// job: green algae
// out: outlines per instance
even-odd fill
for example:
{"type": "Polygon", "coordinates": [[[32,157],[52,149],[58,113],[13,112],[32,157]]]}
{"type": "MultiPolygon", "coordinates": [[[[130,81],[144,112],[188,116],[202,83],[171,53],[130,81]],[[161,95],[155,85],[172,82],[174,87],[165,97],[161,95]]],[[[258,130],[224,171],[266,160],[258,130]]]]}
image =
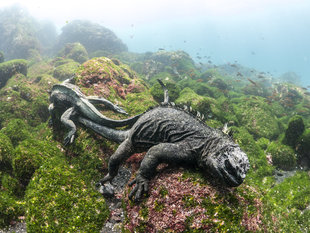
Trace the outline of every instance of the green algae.
{"type": "Polygon", "coordinates": [[[273,113],[271,107],[266,103],[262,97],[241,97],[243,98],[231,100],[235,103],[234,106],[234,111],[241,125],[242,125],[252,134],[257,138],[262,137],[269,139],[275,139],[280,133],[279,125],[277,119],[273,113]]]}
{"type": "Polygon", "coordinates": [[[17,73],[20,73],[26,76],[27,74],[27,61],[22,59],[17,59],[15,60],[11,60],[6,62],[0,63],[0,88],[3,87],[10,78],[17,73]]]}
{"type": "Polygon", "coordinates": [[[26,216],[27,230],[34,232],[49,232],[53,231],[62,232],[98,232],[102,229],[103,225],[109,214],[105,201],[102,196],[91,187],[89,183],[86,183],[78,170],[72,165],[67,164],[63,157],[55,157],[45,163],[35,174],[27,188],[26,195],[26,216]]]}

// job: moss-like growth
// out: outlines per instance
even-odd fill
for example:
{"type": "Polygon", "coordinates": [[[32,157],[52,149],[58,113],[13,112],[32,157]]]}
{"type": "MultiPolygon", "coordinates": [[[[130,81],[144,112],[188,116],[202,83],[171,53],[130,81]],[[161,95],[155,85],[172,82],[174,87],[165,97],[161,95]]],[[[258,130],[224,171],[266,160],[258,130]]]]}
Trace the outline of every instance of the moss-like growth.
{"type": "Polygon", "coordinates": [[[77,62],[73,61],[71,62],[70,62],[57,66],[53,73],[53,77],[61,81],[65,80],[66,79],[70,78],[75,75],[76,72],[80,64],[77,62]]]}
{"type": "Polygon", "coordinates": [[[15,152],[13,163],[13,167],[15,175],[19,179],[22,184],[27,185],[29,181],[34,173],[46,160],[61,154],[60,150],[57,147],[55,143],[51,143],[47,141],[41,141],[33,139],[27,139],[22,142],[16,147],[15,152]]]}
{"type": "Polygon", "coordinates": [[[271,142],[266,151],[272,155],[272,159],[273,165],[281,169],[286,170],[291,170],[295,168],[296,166],[296,157],[293,149],[292,149],[288,146],[275,142],[271,142]]]}
{"type": "Polygon", "coordinates": [[[121,63],[115,59],[111,60],[111,59],[105,57],[101,57],[92,59],[84,63],[78,70],[77,74],[76,83],[82,90],[86,95],[92,95],[103,96],[115,103],[122,102],[126,99],[126,95],[129,93],[137,93],[146,91],[145,85],[142,81],[138,79],[135,73],[131,70],[129,66],[121,63]]]}
{"type": "MultiPolygon", "coordinates": [[[[180,90],[179,86],[174,83],[170,82],[165,83],[165,84],[169,92],[169,101],[172,102],[173,102],[179,97],[180,93],[181,90],[180,90]]],[[[151,87],[150,92],[155,100],[159,103],[164,101],[164,94],[163,89],[159,83],[157,83],[151,87]]]]}
{"type": "Polygon", "coordinates": [[[283,141],[284,144],[294,147],[296,146],[296,143],[298,139],[302,134],[305,128],[305,126],[303,120],[301,116],[295,115],[297,116],[292,117],[289,121],[288,127],[285,132],[285,137],[283,141]]]}
{"type": "Polygon", "coordinates": [[[246,153],[248,156],[250,163],[251,168],[247,176],[246,181],[250,183],[253,183],[261,185],[262,183],[262,177],[269,176],[273,175],[274,168],[269,164],[268,164],[266,156],[264,152],[259,146],[256,142],[253,137],[246,129],[247,128],[241,127],[238,128],[234,126],[232,127],[231,127],[233,134],[233,136],[235,140],[246,153]]]}
{"type": "Polygon", "coordinates": [[[24,211],[24,203],[20,201],[16,200],[16,198],[12,197],[8,192],[2,191],[0,193],[0,228],[4,228],[8,226],[11,222],[12,221],[17,220],[19,216],[23,216],[25,212],[24,211]]]}
{"type": "Polygon", "coordinates": [[[9,123],[3,128],[2,128],[0,132],[8,137],[15,148],[21,141],[31,137],[31,133],[29,132],[30,128],[22,119],[13,119],[9,121],[9,123]]]}
{"type": "Polygon", "coordinates": [[[177,104],[183,104],[191,106],[194,110],[201,112],[201,113],[206,115],[210,112],[211,108],[210,106],[211,100],[206,97],[200,96],[193,91],[192,89],[188,88],[184,88],[180,93],[180,94],[179,98],[175,101],[177,104]]]}
{"type": "Polygon", "coordinates": [[[76,42],[77,43],[70,43],[66,44],[64,48],[59,54],[59,56],[66,58],[72,59],[77,62],[81,64],[88,60],[88,54],[84,46],[80,43],[76,42]]]}
{"type": "Polygon", "coordinates": [[[156,103],[149,91],[144,91],[146,92],[136,93],[131,93],[127,95],[125,103],[126,109],[127,112],[131,115],[142,113],[152,106],[156,106],[156,103]]]}
{"type": "Polygon", "coordinates": [[[308,129],[304,131],[304,132],[299,138],[297,142],[297,151],[299,155],[298,158],[298,163],[303,166],[310,167],[310,130],[308,129]]]}
{"type": "Polygon", "coordinates": [[[83,179],[79,171],[75,168],[67,164],[63,158],[59,157],[48,161],[38,170],[27,188],[26,195],[26,209],[27,213],[26,216],[27,230],[31,232],[99,232],[102,228],[104,223],[109,215],[109,211],[101,194],[96,191],[87,183],[83,179]]]}
{"type": "Polygon", "coordinates": [[[310,204],[310,182],[309,175],[305,172],[298,172],[293,176],[285,179],[284,181],[268,191],[267,195],[265,195],[263,199],[266,204],[267,208],[264,212],[265,219],[263,220],[269,225],[273,226],[274,230],[271,232],[306,232],[309,230],[310,222],[310,210],[307,208],[310,204]]]}
{"type": "Polygon", "coordinates": [[[55,81],[53,78],[46,76],[40,78],[37,82],[31,81],[24,76],[19,74],[12,77],[8,82],[5,87],[0,90],[0,121],[3,126],[7,124],[10,120],[15,118],[24,119],[29,125],[34,126],[39,125],[42,121],[46,121],[49,115],[48,110],[48,92],[55,81]]]}
{"type": "Polygon", "coordinates": [[[199,172],[191,171],[166,171],[161,172],[150,184],[151,191],[148,200],[137,206],[130,205],[130,201],[126,200],[127,204],[127,213],[128,221],[125,229],[131,232],[151,232],[155,231],[162,232],[239,232],[255,231],[259,230],[258,223],[262,217],[259,212],[262,206],[259,200],[260,196],[252,187],[243,185],[236,189],[225,192],[220,192],[206,182],[199,172]]]}
{"type": "Polygon", "coordinates": [[[272,111],[271,107],[266,103],[264,98],[260,97],[244,97],[240,99],[233,99],[234,105],[234,110],[240,123],[247,128],[247,130],[257,138],[264,137],[268,139],[274,139],[280,134],[278,122],[272,111]]]}
{"type": "Polygon", "coordinates": [[[5,86],[6,83],[14,74],[19,73],[20,73],[26,76],[27,74],[27,61],[22,59],[16,59],[18,60],[13,60],[1,63],[0,66],[0,88],[4,86],[5,86]]]}
{"type": "Polygon", "coordinates": [[[43,76],[47,76],[48,74],[50,77],[53,73],[54,68],[53,65],[48,62],[44,61],[39,61],[41,62],[37,62],[28,67],[28,77],[34,81],[32,82],[36,82],[35,83],[42,79],[43,76]]]}
{"type": "Polygon", "coordinates": [[[1,179],[0,188],[1,186],[1,191],[5,191],[6,192],[12,196],[14,196],[21,197],[23,193],[22,187],[19,181],[15,178],[8,174],[4,174],[1,179]]]}
{"type": "Polygon", "coordinates": [[[0,131],[0,171],[4,171],[11,170],[12,166],[13,148],[11,141],[4,133],[0,131]]]}
{"type": "Polygon", "coordinates": [[[261,148],[264,150],[266,150],[269,144],[270,144],[270,140],[266,138],[262,138],[264,137],[260,138],[257,140],[257,143],[260,147],[261,148]]]}
{"type": "Polygon", "coordinates": [[[187,87],[191,88],[193,90],[199,95],[208,97],[217,98],[223,95],[221,92],[219,92],[217,88],[208,86],[208,85],[204,83],[198,82],[198,80],[194,80],[187,78],[189,79],[184,79],[177,83],[180,86],[182,90],[183,89],[187,87]]]}

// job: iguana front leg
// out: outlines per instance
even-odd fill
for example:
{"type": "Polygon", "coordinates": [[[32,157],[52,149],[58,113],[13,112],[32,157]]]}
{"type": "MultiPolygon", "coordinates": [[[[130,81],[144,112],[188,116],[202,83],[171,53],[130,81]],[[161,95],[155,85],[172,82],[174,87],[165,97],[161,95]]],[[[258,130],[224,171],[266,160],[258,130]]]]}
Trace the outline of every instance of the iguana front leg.
{"type": "Polygon", "coordinates": [[[135,179],[128,185],[137,184],[132,190],[129,195],[130,199],[134,197],[134,200],[139,200],[144,192],[148,192],[148,184],[151,178],[155,175],[157,166],[161,163],[176,164],[186,164],[193,163],[195,155],[193,155],[193,151],[189,149],[187,143],[179,143],[175,144],[169,143],[162,143],[157,145],[150,148],[142,161],[139,169],[135,179]]]}
{"type": "Polygon", "coordinates": [[[65,146],[72,143],[74,139],[76,131],[76,126],[74,122],[70,119],[75,112],[75,111],[74,107],[72,107],[68,109],[62,114],[60,121],[65,125],[65,127],[69,129],[69,131],[67,135],[64,139],[63,143],[65,146]]]}

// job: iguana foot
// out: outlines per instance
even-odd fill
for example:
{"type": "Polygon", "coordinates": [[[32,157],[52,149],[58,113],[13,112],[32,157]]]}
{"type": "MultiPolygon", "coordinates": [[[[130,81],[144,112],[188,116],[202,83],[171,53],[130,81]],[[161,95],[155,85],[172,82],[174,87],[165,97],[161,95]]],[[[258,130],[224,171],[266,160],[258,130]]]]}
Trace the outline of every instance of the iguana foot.
{"type": "Polygon", "coordinates": [[[141,197],[143,193],[147,193],[148,191],[148,182],[150,181],[142,176],[143,175],[137,174],[136,178],[128,184],[130,185],[128,186],[132,186],[133,184],[137,184],[136,185],[132,190],[129,195],[129,198],[132,199],[134,195],[134,201],[138,201],[141,197]]]}
{"type": "Polygon", "coordinates": [[[75,133],[73,133],[69,132],[66,137],[65,137],[63,142],[64,146],[67,146],[68,144],[72,144],[74,140],[75,136],[75,133]]]}

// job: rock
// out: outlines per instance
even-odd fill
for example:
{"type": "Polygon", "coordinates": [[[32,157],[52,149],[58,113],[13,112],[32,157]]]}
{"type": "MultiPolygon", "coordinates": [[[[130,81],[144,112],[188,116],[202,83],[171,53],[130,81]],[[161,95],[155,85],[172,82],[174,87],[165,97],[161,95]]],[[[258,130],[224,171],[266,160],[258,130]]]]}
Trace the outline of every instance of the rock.
{"type": "Polygon", "coordinates": [[[285,132],[285,136],[283,142],[284,143],[287,145],[291,146],[294,148],[298,139],[302,134],[304,132],[305,126],[303,120],[301,116],[295,115],[297,116],[292,117],[289,121],[288,127],[285,132]]]}
{"type": "Polygon", "coordinates": [[[89,54],[98,50],[104,50],[113,53],[119,53],[127,50],[127,46],[110,30],[98,24],[88,21],[80,20],[76,20],[69,23],[62,28],[62,32],[59,38],[59,42],[58,46],[62,48],[65,44],[70,43],[78,42],[82,44],[87,50],[89,54]]]}
{"type": "Polygon", "coordinates": [[[76,62],[81,63],[79,64],[83,63],[88,60],[88,55],[87,51],[84,46],[80,43],[76,42],[77,43],[69,43],[65,45],[65,46],[59,54],[61,57],[74,60],[76,62]]]}
{"type": "Polygon", "coordinates": [[[0,64],[0,88],[2,88],[11,77],[15,74],[20,73],[26,76],[27,74],[27,61],[22,59],[19,59],[15,60],[11,60],[0,64]]]}

